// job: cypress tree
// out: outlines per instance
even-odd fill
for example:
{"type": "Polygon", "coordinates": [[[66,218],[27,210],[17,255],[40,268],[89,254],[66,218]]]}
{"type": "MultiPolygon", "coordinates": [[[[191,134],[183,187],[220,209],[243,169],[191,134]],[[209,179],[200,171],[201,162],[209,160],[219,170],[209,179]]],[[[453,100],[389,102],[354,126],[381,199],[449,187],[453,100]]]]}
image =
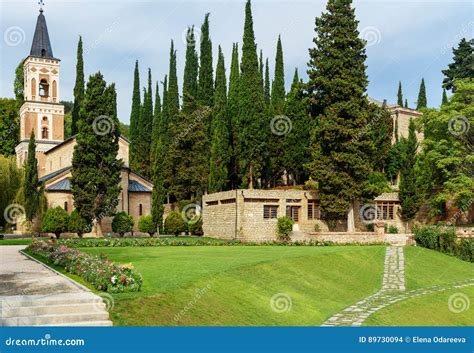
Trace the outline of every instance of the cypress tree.
{"type": "Polygon", "coordinates": [[[318,181],[321,209],[325,210],[323,217],[327,220],[342,220],[346,218],[348,210],[352,207],[354,201],[365,197],[365,186],[369,176],[373,170],[372,158],[374,149],[372,138],[365,129],[369,121],[369,110],[366,92],[368,81],[365,71],[365,42],[359,38],[358,24],[350,1],[329,0],[325,12],[316,19],[316,35],[314,39],[315,47],[310,49],[309,76],[309,102],[311,115],[316,127],[313,135],[312,152],[312,161],[308,166],[312,177],[318,181]]]}
{"type": "Polygon", "coordinates": [[[426,90],[424,78],[422,78],[418,95],[417,104],[417,105],[416,109],[419,110],[425,108],[427,108],[427,103],[426,90]]]}
{"type": "Polygon", "coordinates": [[[402,139],[403,146],[402,151],[402,160],[400,174],[400,184],[399,195],[401,207],[401,212],[402,218],[406,221],[411,221],[415,216],[420,206],[420,197],[417,185],[417,178],[416,168],[418,143],[415,130],[415,125],[412,119],[410,118],[408,139],[402,139]]]}
{"type": "Polygon", "coordinates": [[[408,103],[406,98],[405,101],[404,108],[408,108],[408,103]]]}
{"type": "Polygon", "coordinates": [[[162,116],[161,107],[161,98],[159,94],[159,85],[156,81],[155,96],[155,101],[153,117],[152,134],[151,152],[150,150],[151,155],[150,159],[153,165],[155,162],[155,158],[154,160],[156,149],[156,145],[159,139],[161,131],[162,116]]]}
{"type": "Polygon", "coordinates": [[[100,71],[99,72],[89,77],[82,107],[80,113],[79,132],[77,136],[73,154],[71,184],[75,207],[83,219],[90,223],[94,221],[100,226],[99,222],[104,216],[108,216],[114,213],[118,204],[118,198],[121,192],[120,177],[123,162],[117,159],[120,131],[117,116],[115,85],[107,86],[100,71]]]}
{"type": "Polygon", "coordinates": [[[277,115],[283,114],[285,107],[285,90],[284,71],[283,56],[282,45],[280,35],[278,38],[277,45],[275,61],[275,68],[274,79],[272,83],[271,98],[272,114],[277,115]]]}
{"type": "Polygon", "coordinates": [[[267,57],[265,64],[265,70],[264,89],[264,97],[265,103],[268,107],[270,103],[270,87],[269,68],[268,59],[267,57]]]}
{"type": "Polygon", "coordinates": [[[187,37],[187,44],[185,64],[183,82],[183,111],[188,112],[193,111],[196,107],[196,103],[198,88],[198,58],[197,53],[195,47],[195,42],[194,27],[190,27],[192,28],[188,28],[187,37]]]}
{"type": "Polygon", "coordinates": [[[454,82],[457,79],[470,79],[474,78],[474,64],[473,66],[474,58],[474,39],[468,40],[462,38],[457,48],[453,48],[453,63],[448,64],[448,69],[441,71],[445,76],[443,83],[443,87],[446,89],[455,91],[454,82]]]}
{"type": "Polygon", "coordinates": [[[164,133],[164,131],[166,131],[168,127],[168,77],[166,74],[165,77],[162,83],[163,87],[163,92],[162,111],[161,116],[162,118],[160,130],[160,133],[164,133]]]}
{"type": "Polygon", "coordinates": [[[25,175],[23,183],[23,190],[25,197],[25,213],[26,219],[30,222],[32,222],[35,216],[38,214],[40,206],[40,191],[38,188],[38,162],[36,156],[36,148],[35,135],[33,130],[31,134],[28,146],[27,158],[25,168],[25,175]]]}
{"type": "Polygon", "coordinates": [[[204,106],[212,107],[213,103],[213,92],[214,88],[213,75],[212,44],[209,32],[209,13],[207,13],[201,28],[200,58],[199,78],[198,85],[198,91],[199,103],[204,106]]]}
{"type": "Polygon", "coordinates": [[[448,103],[449,101],[447,95],[446,90],[447,89],[443,88],[442,101],[441,105],[443,106],[444,105],[448,103]]]}
{"type": "Polygon", "coordinates": [[[135,64],[134,75],[134,83],[133,90],[131,111],[130,120],[130,140],[129,153],[130,165],[132,169],[136,169],[138,165],[138,141],[140,114],[141,107],[140,84],[138,63],[138,59],[135,64]]]}
{"type": "Polygon", "coordinates": [[[167,104],[168,124],[172,124],[176,120],[179,113],[179,100],[178,81],[176,67],[176,52],[174,48],[174,44],[171,40],[170,55],[170,59],[168,79],[167,100],[167,104]]]}
{"type": "Polygon", "coordinates": [[[84,96],[84,74],[83,51],[83,47],[82,38],[80,35],[77,50],[76,78],[74,89],[74,103],[73,108],[71,114],[72,116],[71,133],[73,135],[77,134],[78,130],[77,128],[79,116],[80,109],[84,96]]]}
{"type": "Polygon", "coordinates": [[[397,97],[397,105],[401,107],[403,107],[403,102],[402,85],[400,80],[399,83],[397,97]]]}
{"type": "Polygon", "coordinates": [[[143,103],[140,115],[138,131],[137,132],[137,145],[138,149],[137,160],[138,162],[136,171],[148,178],[152,177],[151,176],[150,161],[151,151],[153,119],[152,85],[151,69],[148,69],[148,82],[147,89],[144,90],[144,96],[143,103]]]}
{"type": "Polygon", "coordinates": [[[260,50],[259,65],[259,70],[261,81],[262,88],[262,92],[264,92],[265,88],[264,83],[264,71],[263,56],[263,52],[264,51],[260,50]]]}
{"type": "Polygon", "coordinates": [[[227,109],[227,85],[226,81],[224,57],[219,45],[218,61],[216,71],[216,78],[214,96],[214,103],[211,133],[212,140],[211,141],[210,161],[209,182],[209,192],[214,192],[223,191],[226,187],[228,176],[228,165],[230,160],[229,151],[229,135],[227,109]]]}
{"type": "Polygon", "coordinates": [[[239,89],[239,116],[238,120],[239,128],[239,164],[240,174],[242,181],[242,186],[252,188],[263,175],[266,158],[266,143],[268,139],[269,129],[266,119],[266,111],[258,65],[258,56],[257,56],[250,0],[248,0],[246,4],[242,54],[242,58],[240,67],[241,71],[239,89]]]}
{"type": "Polygon", "coordinates": [[[229,170],[230,178],[230,188],[233,189],[240,185],[239,174],[239,141],[238,143],[239,135],[238,127],[239,105],[239,82],[240,74],[238,50],[238,43],[233,44],[231,65],[229,82],[228,103],[227,107],[229,123],[229,134],[231,149],[232,150],[231,154],[229,170]]]}

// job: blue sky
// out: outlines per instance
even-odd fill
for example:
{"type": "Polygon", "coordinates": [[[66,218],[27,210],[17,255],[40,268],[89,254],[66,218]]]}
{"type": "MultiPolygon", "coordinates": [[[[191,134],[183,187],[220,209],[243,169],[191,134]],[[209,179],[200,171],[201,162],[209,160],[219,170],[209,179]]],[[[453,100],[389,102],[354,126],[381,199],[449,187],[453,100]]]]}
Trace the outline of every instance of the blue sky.
{"type": "MultiPolygon", "coordinates": [[[[178,75],[181,86],[185,49],[184,36],[188,25],[200,26],[206,13],[210,12],[211,35],[215,61],[217,56],[217,46],[221,45],[225,54],[227,74],[229,70],[232,42],[242,42],[245,0],[214,0],[210,1],[192,0],[163,1],[155,0],[134,1],[130,0],[65,0],[59,1],[47,0],[44,8],[54,55],[61,59],[61,100],[72,100],[75,76],[76,48],[79,35],[83,36],[86,77],[100,69],[108,82],[115,82],[117,87],[119,119],[128,124],[130,111],[134,61],[139,60],[142,86],[149,66],[152,70],[153,80],[162,80],[167,71],[170,40],[174,39],[178,54],[178,75]]],[[[474,29],[474,4],[470,1],[429,0],[401,1],[354,1],[361,35],[369,41],[367,52],[368,57],[369,95],[380,100],[396,101],[398,81],[402,81],[404,92],[411,108],[415,105],[421,77],[425,77],[429,106],[439,106],[441,99],[442,70],[452,61],[452,49],[462,37],[472,38],[474,29]]],[[[252,0],[255,33],[258,46],[269,59],[272,76],[277,36],[282,36],[287,87],[289,87],[295,66],[303,78],[307,77],[308,48],[312,46],[314,34],[314,19],[325,9],[326,1],[312,0],[295,1],[283,0],[252,0]]],[[[14,70],[20,60],[28,55],[39,8],[36,0],[0,0],[0,97],[13,97],[14,70]]]]}

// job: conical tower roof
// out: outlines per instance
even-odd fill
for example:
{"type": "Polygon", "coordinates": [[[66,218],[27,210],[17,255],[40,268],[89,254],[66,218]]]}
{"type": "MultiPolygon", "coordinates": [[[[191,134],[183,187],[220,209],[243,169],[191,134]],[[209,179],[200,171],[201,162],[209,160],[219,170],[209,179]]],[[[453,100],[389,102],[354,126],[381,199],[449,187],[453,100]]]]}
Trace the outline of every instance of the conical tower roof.
{"type": "Polygon", "coordinates": [[[40,13],[37,20],[35,31],[31,48],[30,52],[30,56],[36,57],[49,58],[53,59],[54,58],[49,36],[46,22],[45,17],[41,8],[40,13]]]}

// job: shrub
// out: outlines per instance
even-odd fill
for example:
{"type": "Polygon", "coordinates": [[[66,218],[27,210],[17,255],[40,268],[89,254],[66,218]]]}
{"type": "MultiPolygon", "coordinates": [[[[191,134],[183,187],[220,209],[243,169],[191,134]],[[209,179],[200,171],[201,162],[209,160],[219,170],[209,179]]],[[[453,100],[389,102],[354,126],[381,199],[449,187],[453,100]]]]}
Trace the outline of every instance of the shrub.
{"type": "Polygon", "coordinates": [[[122,237],[123,237],[125,233],[130,232],[133,230],[134,221],[132,217],[126,213],[124,212],[119,212],[113,217],[112,226],[112,228],[113,232],[117,233],[122,237]]]}
{"type": "Polygon", "coordinates": [[[203,231],[202,226],[203,224],[201,215],[195,215],[191,220],[189,224],[188,225],[189,232],[194,235],[201,236],[203,235],[203,231]]]}
{"type": "Polygon", "coordinates": [[[60,239],[60,234],[68,230],[68,223],[69,215],[65,210],[58,206],[58,207],[48,209],[43,219],[42,224],[42,232],[49,233],[55,233],[56,238],[60,239]]]}
{"type": "Polygon", "coordinates": [[[279,240],[283,241],[287,241],[290,239],[290,235],[292,231],[293,224],[294,222],[292,218],[287,216],[283,216],[278,218],[277,227],[277,233],[279,240]]]}
{"type": "Polygon", "coordinates": [[[321,230],[319,223],[320,222],[316,222],[314,227],[314,231],[316,232],[320,232],[321,230]]]}
{"type": "Polygon", "coordinates": [[[456,236],[455,229],[452,227],[444,227],[440,229],[439,242],[439,250],[442,252],[450,254],[455,254],[456,252],[456,241],[457,237],[456,236]]]}
{"type": "Polygon", "coordinates": [[[392,234],[398,234],[399,232],[397,227],[393,225],[389,225],[387,229],[387,233],[392,234]]]}
{"type": "Polygon", "coordinates": [[[414,239],[418,245],[431,249],[438,250],[439,248],[439,237],[440,231],[438,226],[424,226],[420,227],[414,227],[413,232],[414,230],[414,239]]]}
{"type": "Polygon", "coordinates": [[[147,233],[151,236],[156,233],[157,228],[156,227],[153,221],[153,219],[151,215],[146,215],[148,216],[142,216],[139,220],[138,226],[140,231],[140,232],[147,233]]]}
{"type": "Polygon", "coordinates": [[[466,261],[473,262],[474,262],[474,238],[462,238],[457,245],[457,249],[456,253],[458,257],[466,261]]]}
{"type": "Polygon", "coordinates": [[[165,233],[169,234],[173,234],[177,236],[182,232],[188,231],[187,230],[187,225],[184,221],[180,212],[176,211],[173,211],[166,217],[164,226],[165,230],[165,233]]]}
{"type": "Polygon", "coordinates": [[[79,237],[81,237],[82,239],[83,234],[87,231],[88,225],[86,221],[82,218],[77,210],[75,210],[70,214],[68,222],[68,231],[72,233],[77,233],[79,237]]]}
{"type": "Polygon", "coordinates": [[[142,277],[138,272],[134,271],[132,264],[120,265],[114,264],[103,256],[93,256],[68,247],[64,245],[60,244],[47,243],[43,241],[34,241],[24,250],[29,254],[38,256],[50,263],[64,268],[68,272],[77,275],[81,277],[99,290],[116,293],[121,292],[139,291],[143,282],[142,277]]]}

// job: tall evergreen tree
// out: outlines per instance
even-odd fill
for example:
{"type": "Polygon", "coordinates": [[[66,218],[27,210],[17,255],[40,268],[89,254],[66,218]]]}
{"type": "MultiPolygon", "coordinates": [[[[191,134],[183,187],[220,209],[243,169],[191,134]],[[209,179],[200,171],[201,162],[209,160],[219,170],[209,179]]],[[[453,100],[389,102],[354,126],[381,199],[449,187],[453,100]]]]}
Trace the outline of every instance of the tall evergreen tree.
{"type": "Polygon", "coordinates": [[[138,165],[138,151],[137,147],[138,143],[139,126],[141,106],[140,83],[139,74],[138,59],[135,64],[134,75],[134,81],[133,90],[131,111],[130,120],[130,140],[129,153],[130,165],[132,169],[136,169],[138,165]]]}
{"type": "Polygon", "coordinates": [[[408,103],[406,98],[405,101],[404,108],[408,108],[408,103]]]}
{"type": "Polygon", "coordinates": [[[449,101],[447,95],[446,90],[447,89],[443,88],[442,101],[441,105],[444,105],[448,103],[449,101]]]}
{"type": "Polygon", "coordinates": [[[204,21],[201,27],[200,59],[198,90],[199,103],[204,106],[212,107],[213,103],[213,92],[214,88],[213,73],[212,46],[209,30],[209,12],[205,17],[204,21]]]}
{"type": "Polygon", "coordinates": [[[173,41],[171,41],[170,54],[170,59],[168,79],[167,100],[167,104],[168,124],[172,124],[176,120],[179,113],[179,100],[178,81],[176,67],[177,64],[176,59],[176,52],[173,41]]]}
{"type": "Polygon", "coordinates": [[[185,64],[183,80],[183,111],[187,112],[191,112],[196,108],[196,104],[198,88],[198,58],[197,53],[195,47],[195,42],[194,27],[189,27],[187,34],[187,44],[185,64]]]}
{"type": "Polygon", "coordinates": [[[221,49],[219,45],[218,61],[216,71],[216,78],[214,96],[214,103],[212,124],[211,133],[212,138],[211,143],[209,180],[209,192],[216,192],[223,191],[226,187],[228,179],[228,167],[230,160],[229,135],[227,108],[227,87],[225,69],[224,57],[221,49]]]}
{"type": "Polygon", "coordinates": [[[416,109],[419,110],[425,108],[427,108],[427,103],[426,90],[424,78],[422,78],[418,95],[417,104],[417,105],[416,109]]]}
{"type": "Polygon", "coordinates": [[[242,59],[240,67],[241,71],[239,89],[239,116],[238,120],[239,128],[239,164],[240,174],[242,181],[242,186],[252,188],[257,185],[258,181],[263,175],[266,158],[266,143],[268,139],[269,129],[266,117],[266,111],[261,83],[261,78],[259,72],[251,8],[251,2],[248,0],[246,4],[242,54],[242,59]]]}
{"type": "Polygon", "coordinates": [[[397,105],[401,107],[403,107],[403,100],[402,85],[400,80],[399,83],[397,97],[397,105]]]}
{"type": "Polygon", "coordinates": [[[265,103],[268,107],[270,103],[270,91],[271,87],[270,85],[269,66],[268,59],[267,57],[265,64],[265,70],[264,89],[264,97],[265,103]]]}
{"type": "Polygon", "coordinates": [[[265,89],[264,82],[264,72],[263,55],[263,50],[260,50],[259,63],[259,70],[261,82],[262,87],[262,91],[263,93],[265,89]]]}
{"type": "Polygon", "coordinates": [[[25,174],[23,184],[23,190],[25,197],[25,214],[27,221],[32,222],[34,218],[39,211],[40,205],[40,193],[38,181],[38,162],[36,156],[36,148],[35,135],[33,130],[31,134],[28,146],[27,158],[25,168],[25,174]]]}
{"type": "MultiPolygon", "coordinates": [[[[156,145],[160,137],[161,131],[162,118],[161,103],[161,98],[159,92],[159,84],[157,80],[155,91],[155,102],[153,116],[152,135],[151,139],[152,143],[151,144],[151,148],[150,152],[151,156],[150,158],[152,165],[157,161],[154,159],[156,152],[156,145]]],[[[154,169],[151,168],[152,174],[154,169]]]]}
{"type": "Polygon", "coordinates": [[[400,186],[399,193],[401,208],[401,212],[402,218],[406,221],[411,221],[415,216],[420,206],[420,197],[417,184],[417,175],[416,171],[418,143],[416,134],[414,121],[410,119],[409,128],[409,134],[407,139],[403,139],[402,159],[400,175],[400,186]]]}
{"type": "Polygon", "coordinates": [[[151,151],[150,149],[152,141],[153,113],[152,90],[152,84],[151,69],[148,69],[148,83],[147,87],[144,91],[144,97],[140,115],[138,130],[136,135],[137,139],[138,154],[137,157],[137,172],[148,178],[151,177],[150,161],[151,151]]]}
{"type": "Polygon", "coordinates": [[[283,56],[282,45],[280,35],[278,38],[277,45],[275,63],[275,68],[274,79],[272,83],[271,98],[272,114],[279,115],[283,113],[285,108],[285,92],[284,69],[283,56]]]}
{"type": "Polygon", "coordinates": [[[312,151],[312,161],[308,166],[313,178],[318,181],[321,208],[325,210],[323,217],[328,220],[340,220],[345,219],[355,200],[363,198],[365,194],[365,185],[373,170],[372,158],[374,149],[371,136],[365,128],[369,122],[368,111],[368,101],[365,95],[368,83],[365,63],[366,57],[364,40],[359,39],[358,24],[350,1],[328,0],[326,12],[316,19],[316,35],[314,39],[315,47],[310,49],[309,76],[309,100],[311,115],[316,126],[313,136],[312,151]]]}
{"type": "Polygon", "coordinates": [[[231,189],[237,188],[240,184],[239,175],[239,141],[238,143],[239,135],[238,127],[239,128],[238,120],[239,114],[239,83],[240,73],[238,49],[238,45],[236,42],[233,46],[229,81],[228,104],[227,106],[229,123],[228,122],[231,148],[232,149],[229,169],[230,179],[229,183],[231,189]]]}
{"type": "Polygon", "coordinates": [[[74,89],[74,103],[73,108],[71,114],[72,116],[71,133],[73,135],[77,134],[79,128],[77,128],[80,110],[80,107],[84,98],[84,88],[85,84],[84,79],[83,47],[82,38],[80,35],[77,50],[76,78],[74,89]]]}
{"type": "Polygon", "coordinates": [[[83,219],[89,223],[97,222],[99,234],[101,232],[99,223],[102,217],[113,214],[118,204],[118,198],[121,192],[120,177],[123,162],[117,159],[120,132],[117,114],[115,85],[107,86],[102,74],[99,72],[89,77],[83,103],[81,107],[79,125],[79,132],[77,136],[72,159],[72,168],[71,185],[74,201],[74,205],[83,219]]]}
{"type": "Polygon", "coordinates": [[[455,79],[474,79],[474,39],[468,40],[462,38],[457,48],[453,48],[453,63],[449,64],[447,69],[441,71],[445,76],[443,83],[443,87],[448,90],[455,89],[454,84],[455,79]]]}

